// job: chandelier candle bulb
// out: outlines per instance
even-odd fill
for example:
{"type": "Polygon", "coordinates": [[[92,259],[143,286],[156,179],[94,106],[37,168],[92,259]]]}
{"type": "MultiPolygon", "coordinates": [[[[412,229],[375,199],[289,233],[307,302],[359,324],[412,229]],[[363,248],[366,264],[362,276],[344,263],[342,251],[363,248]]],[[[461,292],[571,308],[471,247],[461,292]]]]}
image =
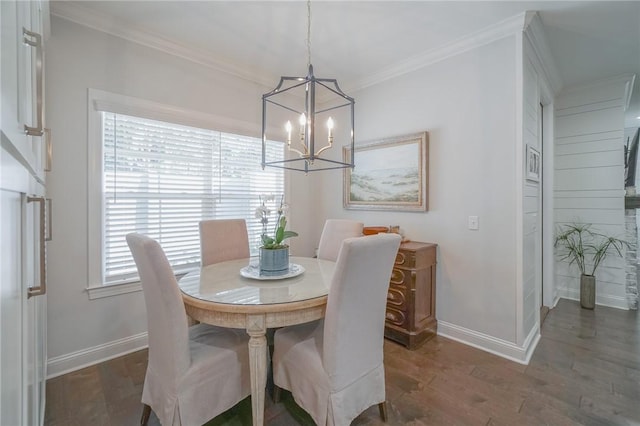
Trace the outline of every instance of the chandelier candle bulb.
{"type": "Polygon", "coordinates": [[[301,114],[299,119],[300,129],[300,137],[303,142],[305,138],[306,118],[305,113],[301,114]]]}
{"type": "Polygon", "coordinates": [[[285,125],[285,127],[287,134],[287,143],[289,147],[291,144],[291,139],[292,125],[290,121],[287,121],[285,125]]]}
{"type": "Polygon", "coordinates": [[[333,137],[332,133],[334,125],[333,119],[330,116],[328,120],[327,119],[328,137],[328,141],[330,145],[333,141],[333,137]]]}

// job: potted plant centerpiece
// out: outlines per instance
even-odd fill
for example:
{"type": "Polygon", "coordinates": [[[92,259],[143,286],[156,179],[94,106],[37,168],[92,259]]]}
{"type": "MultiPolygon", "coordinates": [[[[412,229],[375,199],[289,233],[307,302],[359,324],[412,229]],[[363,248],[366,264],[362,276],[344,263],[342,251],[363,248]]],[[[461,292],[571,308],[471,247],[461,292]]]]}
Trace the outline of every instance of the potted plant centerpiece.
{"type": "Polygon", "coordinates": [[[286,230],[288,207],[284,202],[284,196],[281,196],[277,212],[276,220],[273,229],[273,234],[268,234],[269,226],[269,218],[271,211],[266,203],[275,201],[275,195],[262,195],[260,198],[260,205],[256,210],[256,217],[261,220],[262,228],[260,254],[260,274],[273,276],[286,274],[289,268],[289,246],[283,242],[288,238],[298,236],[294,231],[286,230]]]}
{"type": "Polygon", "coordinates": [[[582,308],[595,309],[595,288],[596,282],[595,271],[608,254],[614,253],[621,257],[623,246],[628,246],[628,242],[593,231],[590,224],[569,224],[560,228],[556,236],[554,245],[558,250],[559,260],[569,260],[569,265],[576,264],[581,272],[580,283],[580,301],[582,308]]]}

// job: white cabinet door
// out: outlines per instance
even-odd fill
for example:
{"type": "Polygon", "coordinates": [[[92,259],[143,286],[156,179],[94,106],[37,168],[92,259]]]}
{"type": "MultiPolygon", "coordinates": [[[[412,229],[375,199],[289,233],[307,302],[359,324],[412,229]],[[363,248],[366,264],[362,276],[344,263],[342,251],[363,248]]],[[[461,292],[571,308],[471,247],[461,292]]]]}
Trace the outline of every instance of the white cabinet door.
{"type": "Polygon", "coordinates": [[[23,389],[22,376],[23,366],[22,325],[23,305],[22,270],[22,238],[21,231],[22,209],[22,195],[18,192],[6,189],[0,189],[0,363],[0,425],[23,425],[23,389]]]}
{"type": "Polygon", "coordinates": [[[43,425],[44,416],[46,367],[46,264],[44,227],[46,220],[46,203],[43,197],[23,194],[22,199],[23,219],[26,224],[23,228],[22,236],[23,258],[23,296],[23,344],[24,356],[23,375],[25,419],[25,425],[43,425]]]}
{"type": "Polygon", "coordinates": [[[43,243],[40,227],[43,222],[40,212],[45,204],[30,201],[33,195],[44,196],[43,128],[44,59],[42,30],[43,3],[39,1],[0,0],[0,87],[1,97],[0,122],[0,425],[42,425],[44,416],[46,364],[46,296],[28,297],[30,288],[39,286],[46,270],[40,262],[46,259],[41,250],[43,243]]]}
{"type": "Polygon", "coordinates": [[[40,225],[43,221],[40,211],[44,204],[37,201],[40,197],[31,197],[25,192],[34,187],[33,178],[23,166],[7,151],[0,147],[0,425],[43,425],[44,415],[46,364],[46,294],[29,297],[29,293],[34,294],[34,288],[41,286],[43,276],[46,280],[46,271],[41,262],[44,258],[41,249],[44,243],[40,225]]]}
{"type": "Polygon", "coordinates": [[[42,30],[42,6],[40,1],[31,2],[10,0],[1,0],[0,5],[0,42],[1,76],[0,83],[2,96],[1,121],[3,143],[10,143],[15,154],[35,176],[43,180],[42,163],[43,125],[44,56],[42,30]]]}

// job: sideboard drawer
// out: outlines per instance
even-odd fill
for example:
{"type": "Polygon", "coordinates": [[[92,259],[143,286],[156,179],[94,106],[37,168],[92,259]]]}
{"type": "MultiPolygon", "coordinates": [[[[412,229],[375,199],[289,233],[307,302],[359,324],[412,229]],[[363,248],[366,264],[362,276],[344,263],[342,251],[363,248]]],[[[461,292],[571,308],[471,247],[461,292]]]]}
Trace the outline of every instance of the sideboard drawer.
{"type": "Polygon", "coordinates": [[[386,310],[386,320],[387,322],[399,327],[404,327],[406,322],[406,315],[403,311],[396,309],[392,308],[388,306],[386,310]]]}
{"type": "Polygon", "coordinates": [[[406,345],[409,349],[413,349],[436,334],[437,321],[435,315],[435,289],[436,245],[431,243],[405,242],[400,246],[391,275],[387,298],[385,337],[406,345]]]}
{"type": "Polygon", "coordinates": [[[390,286],[388,290],[387,299],[387,306],[396,308],[401,309],[406,309],[407,305],[406,288],[399,286],[390,286]]]}
{"type": "Polygon", "coordinates": [[[406,268],[411,268],[415,267],[415,253],[399,251],[396,256],[395,266],[400,266],[406,268]]]}
{"type": "Polygon", "coordinates": [[[395,285],[410,286],[411,280],[411,270],[405,270],[394,267],[392,271],[390,282],[391,285],[395,285]]]}

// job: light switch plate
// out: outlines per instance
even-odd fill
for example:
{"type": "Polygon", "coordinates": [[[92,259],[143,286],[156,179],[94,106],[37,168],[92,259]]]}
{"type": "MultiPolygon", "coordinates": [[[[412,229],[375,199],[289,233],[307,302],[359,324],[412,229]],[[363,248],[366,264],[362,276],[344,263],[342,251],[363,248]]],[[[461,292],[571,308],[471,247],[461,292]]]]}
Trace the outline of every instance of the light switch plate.
{"type": "Polygon", "coordinates": [[[478,216],[469,216],[468,219],[468,229],[471,230],[478,230],[479,228],[479,221],[478,216]]]}

